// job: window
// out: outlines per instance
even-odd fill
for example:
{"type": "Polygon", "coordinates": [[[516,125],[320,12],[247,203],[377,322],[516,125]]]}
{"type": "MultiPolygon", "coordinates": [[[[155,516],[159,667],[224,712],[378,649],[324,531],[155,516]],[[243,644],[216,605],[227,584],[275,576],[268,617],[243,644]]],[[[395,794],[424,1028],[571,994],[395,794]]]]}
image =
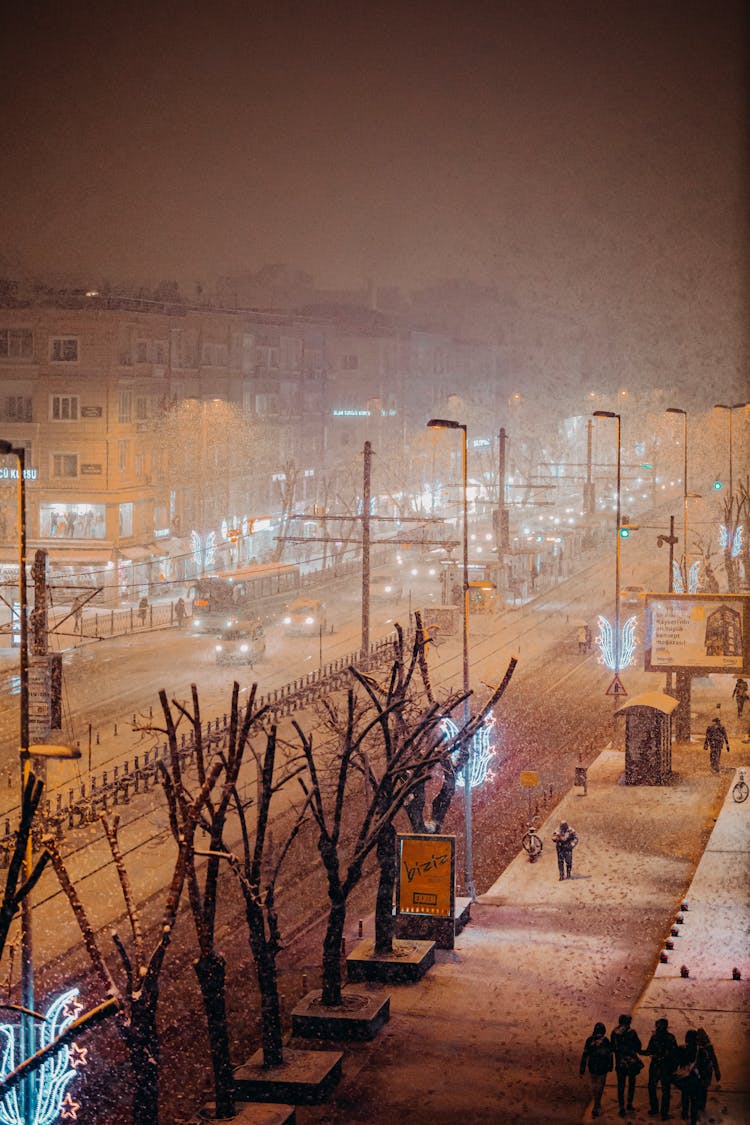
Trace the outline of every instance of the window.
{"type": "Polygon", "coordinates": [[[341,366],[342,370],[354,370],[358,369],[358,356],[355,354],[348,354],[346,355],[342,355],[341,360],[341,366]]]}
{"type": "Polygon", "coordinates": [[[50,399],[50,419],[56,421],[74,421],[79,419],[79,400],[77,395],[53,395],[50,399]]]}
{"type": "Polygon", "coordinates": [[[279,413],[279,396],[276,394],[256,394],[255,399],[255,413],[259,416],[265,416],[279,413]]]}
{"type": "Polygon", "coordinates": [[[20,359],[29,360],[33,358],[33,335],[31,329],[18,329],[9,328],[0,330],[0,359],[20,359]]]}
{"type": "Polygon", "coordinates": [[[73,478],[78,476],[78,454],[54,453],[52,456],[52,478],[73,478]]]}
{"type": "Polygon", "coordinates": [[[136,453],[134,460],[134,472],[136,477],[141,478],[144,476],[145,460],[145,455],[142,453],[136,453]]]}
{"type": "Polygon", "coordinates": [[[163,366],[166,362],[167,344],[163,341],[157,341],[154,345],[154,360],[155,364],[163,366]]]}
{"type": "Polygon", "coordinates": [[[119,471],[122,475],[127,472],[128,464],[130,442],[127,440],[118,440],[117,446],[118,454],[118,465],[119,471]]]}
{"type": "Polygon", "coordinates": [[[77,338],[67,337],[53,338],[50,341],[50,359],[55,362],[77,362],[79,358],[79,348],[77,338]]]}
{"type": "Polygon", "coordinates": [[[136,362],[140,364],[148,362],[148,342],[140,340],[136,342],[136,362]]]}
{"type": "Polygon", "coordinates": [[[131,537],[133,534],[133,506],[132,502],[119,504],[118,521],[118,531],[120,537],[131,537]]]}
{"type": "Polygon", "coordinates": [[[144,396],[140,396],[136,398],[136,421],[146,421],[148,418],[148,398],[144,396]]]}
{"type": "Polygon", "coordinates": [[[132,401],[132,394],[130,390],[121,390],[119,393],[119,400],[118,419],[119,423],[127,423],[131,421],[132,401]]]}
{"type": "Polygon", "coordinates": [[[25,396],[8,396],[6,399],[5,416],[7,421],[12,422],[32,422],[32,398],[25,396]]]}

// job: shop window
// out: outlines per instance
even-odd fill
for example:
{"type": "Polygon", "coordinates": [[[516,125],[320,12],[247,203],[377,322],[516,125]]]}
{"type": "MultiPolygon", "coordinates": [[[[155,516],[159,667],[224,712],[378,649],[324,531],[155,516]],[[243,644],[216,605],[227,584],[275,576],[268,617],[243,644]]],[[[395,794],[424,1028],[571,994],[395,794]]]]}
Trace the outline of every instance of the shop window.
{"type": "Polygon", "coordinates": [[[118,528],[120,537],[131,537],[133,534],[133,503],[124,503],[119,505],[119,511],[118,528]]]}
{"type": "Polygon", "coordinates": [[[40,505],[40,536],[46,538],[56,538],[101,539],[105,538],[105,507],[101,504],[72,504],[58,503],[40,505]]]}

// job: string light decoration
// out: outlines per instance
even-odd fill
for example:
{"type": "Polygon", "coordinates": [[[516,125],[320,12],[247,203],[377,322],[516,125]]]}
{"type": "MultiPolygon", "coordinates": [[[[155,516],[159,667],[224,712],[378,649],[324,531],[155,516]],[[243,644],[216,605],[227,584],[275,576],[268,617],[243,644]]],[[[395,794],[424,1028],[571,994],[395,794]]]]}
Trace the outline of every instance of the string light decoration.
{"type": "Polygon", "coordinates": [[[217,537],[215,531],[209,532],[202,541],[199,532],[192,530],[191,536],[193,555],[197,567],[201,570],[212,567],[214,562],[217,537]]]}
{"type": "Polygon", "coordinates": [[[635,615],[627,619],[622,626],[619,650],[619,660],[616,652],[614,628],[608,619],[599,614],[597,621],[599,628],[597,643],[603,662],[607,668],[618,671],[628,667],[632,661],[636,650],[636,631],[637,619],[635,615]]]}
{"type": "MultiPolygon", "coordinates": [[[[50,1125],[58,1119],[76,1120],[80,1104],[73,1100],[66,1088],[76,1075],[79,1068],[87,1063],[87,1049],[65,1044],[44,1062],[36,1073],[26,1080],[27,1089],[33,1090],[34,1102],[31,1119],[32,1125],[50,1125]]],[[[51,1004],[44,1018],[35,1028],[37,1052],[47,1046],[58,1036],[64,1032],[83,1010],[76,1000],[79,990],[73,989],[62,994],[51,1004]]],[[[17,1038],[19,1027],[8,1024],[1,1024],[0,1035],[5,1038],[0,1047],[2,1075],[7,1075],[24,1060],[18,1057],[17,1038]]],[[[23,1125],[24,1117],[21,1101],[21,1090],[17,1086],[8,1092],[0,1103],[0,1125],[23,1125]]]]}
{"type": "MultiPolygon", "coordinates": [[[[730,553],[730,558],[735,558],[739,556],[742,546],[744,525],[736,525],[732,538],[730,553]]],[[[730,538],[728,528],[722,524],[719,528],[719,541],[721,550],[726,550],[730,543],[730,538]]]]}
{"type": "Polygon", "coordinates": [[[673,560],[673,590],[677,593],[684,593],[695,594],[700,592],[701,586],[701,561],[697,560],[692,563],[688,569],[687,584],[687,592],[685,588],[684,575],[682,566],[675,560],[673,560]]]}
{"type": "MultiPolygon", "coordinates": [[[[491,759],[495,756],[495,750],[492,741],[492,729],[494,725],[494,718],[489,718],[483,722],[472,738],[470,788],[474,789],[482,785],[487,778],[491,759]]],[[[441,721],[440,727],[448,741],[458,734],[459,728],[451,718],[446,718],[441,721]]],[[[456,778],[457,787],[462,788],[464,784],[464,770],[460,770],[456,778]]],[[[460,751],[456,750],[452,756],[455,765],[458,758],[460,751]]]]}

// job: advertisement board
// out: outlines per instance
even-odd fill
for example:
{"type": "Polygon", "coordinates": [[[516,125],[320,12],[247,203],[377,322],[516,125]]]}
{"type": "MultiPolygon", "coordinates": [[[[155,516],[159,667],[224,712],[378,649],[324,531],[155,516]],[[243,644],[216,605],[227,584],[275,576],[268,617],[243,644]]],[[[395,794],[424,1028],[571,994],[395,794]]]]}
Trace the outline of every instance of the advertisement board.
{"type": "Polygon", "coordinates": [[[750,666],[750,594],[648,594],[646,598],[645,671],[685,670],[696,674],[723,673],[736,674],[747,673],[750,666]]]}
{"type": "Polygon", "coordinates": [[[398,859],[397,900],[399,913],[453,919],[455,904],[455,838],[451,836],[428,835],[404,835],[398,837],[398,859]]]}

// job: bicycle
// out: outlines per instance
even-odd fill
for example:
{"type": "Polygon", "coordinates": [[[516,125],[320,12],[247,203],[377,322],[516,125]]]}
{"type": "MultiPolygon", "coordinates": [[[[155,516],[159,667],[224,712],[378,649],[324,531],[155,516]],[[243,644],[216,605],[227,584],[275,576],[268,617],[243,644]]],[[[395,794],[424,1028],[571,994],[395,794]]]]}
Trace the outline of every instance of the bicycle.
{"type": "Polygon", "coordinates": [[[543,842],[537,832],[537,823],[532,819],[528,825],[528,829],[523,835],[521,841],[522,847],[529,857],[529,861],[533,863],[538,859],[542,852],[543,848],[543,842]]]}
{"type": "Polygon", "coordinates": [[[737,803],[741,803],[747,800],[750,791],[748,785],[745,781],[744,770],[739,770],[738,779],[732,789],[733,800],[737,803]]]}

